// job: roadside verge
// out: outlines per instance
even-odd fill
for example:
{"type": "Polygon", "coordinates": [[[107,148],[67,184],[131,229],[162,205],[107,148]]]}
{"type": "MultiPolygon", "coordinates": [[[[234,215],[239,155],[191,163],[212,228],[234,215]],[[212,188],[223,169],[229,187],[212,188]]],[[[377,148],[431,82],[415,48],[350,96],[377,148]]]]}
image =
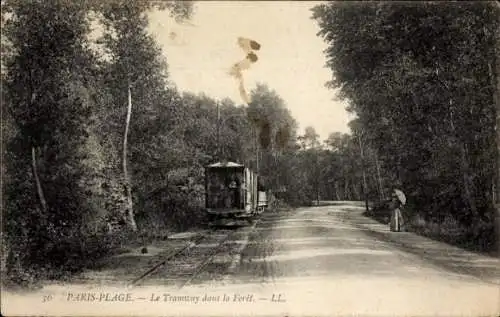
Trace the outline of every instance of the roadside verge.
{"type": "Polygon", "coordinates": [[[391,232],[388,225],[384,225],[366,216],[362,215],[362,209],[356,211],[352,210],[348,213],[350,219],[354,225],[364,230],[369,235],[382,241],[388,242],[397,246],[404,251],[416,255],[425,260],[449,270],[461,274],[473,276],[485,282],[493,284],[500,285],[500,259],[490,256],[483,255],[475,253],[441,242],[409,232],[391,232]]]}

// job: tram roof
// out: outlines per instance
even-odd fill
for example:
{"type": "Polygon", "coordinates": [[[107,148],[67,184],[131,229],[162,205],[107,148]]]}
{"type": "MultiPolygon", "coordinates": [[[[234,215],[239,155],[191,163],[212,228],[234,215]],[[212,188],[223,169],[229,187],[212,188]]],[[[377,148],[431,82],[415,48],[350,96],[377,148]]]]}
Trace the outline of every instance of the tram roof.
{"type": "Polygon", "coordinates": [[[240,167],[244,167],[244,165],[233,162],[219,162],[208,165],[207,167],[240,167]]]}

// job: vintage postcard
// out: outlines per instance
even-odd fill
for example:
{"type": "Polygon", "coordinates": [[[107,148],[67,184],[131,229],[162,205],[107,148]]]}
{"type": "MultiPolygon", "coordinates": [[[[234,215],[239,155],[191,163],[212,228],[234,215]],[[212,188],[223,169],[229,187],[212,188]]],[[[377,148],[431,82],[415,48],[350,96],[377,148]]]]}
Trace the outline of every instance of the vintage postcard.
{"type": "Polygon", "coordinates": [[[10,316],[499,316],[500,312],[500,83],[500,7],[496,2],[208,1],[78,0],[32,1],[2,0],[1,119],[2,158],[1,315],[10,316]]]}

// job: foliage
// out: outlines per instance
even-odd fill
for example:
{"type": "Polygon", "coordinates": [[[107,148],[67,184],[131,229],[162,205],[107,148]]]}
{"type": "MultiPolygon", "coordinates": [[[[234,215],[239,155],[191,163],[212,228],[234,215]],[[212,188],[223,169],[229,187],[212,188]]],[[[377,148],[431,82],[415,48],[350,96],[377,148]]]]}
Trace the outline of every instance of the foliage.
{"type": "Polygon", "coordinates": [[[95,110],[92,53],[85,47],[84,36],[89,29],[83,5],[57,1],[49,5],[41,2],[13,2],[7,7],[14,15],[5,25],[5,33],[16,54],[9,55],[6,65],[5,83],[8,114],[15,124],[15,133],[7,145],[6,167],[9,177],[6,186],[5,227],[10,247],[10,269],[19,271],[20,267],[26,270],[64,268],[73,268],[78,265],[78,259],[85,256],[84,244],[86,236],[101,230],[93,224],[102,215],[99,204],[102,194],[99,183],[102,178],[102,162],[96,137],[91,127],[92,114],[95,110]],[[34,174],[40,178],[41,189],[38,195],[33,182],[34,174]]]}
{"type": "Polygon", "coordinates": [[[205,95],[179,91],[169,79],[167,60],[148,30],[148,11],[166,10],[178,20],[189,19],[194,11],[193,3],[182,1],[25,1],[9,0],[2,3],[2,105],[7,113],[2,130],[4,137],[5,223],[9,274],[16,283],[29,283],[38,277],[60,277],[78,270],[96,258],[108,254],[125,239],[140,239],[139,234],[126,232],[126,211],[130,204],[130,187],[134,214],[140,232],[168,233],[204,225],[204,165],[223,160],[239,162],[259,172],[262,184],[279,199],[272,204],[307,205],[318,199],[363,200],[366,179],[369,200],[384,199],[393,183],[401,181],[413,207],[426,218],[445,222],[446,226],[473,223],[467,233],[479,239],[489,234],[494,152],[493,141],[492,64],[491,46],[495,13],[487,4],[467,5],[463,8],[449,5],[441,12],[434,3],[418,4],[364,3],[360,4],[332,3],[316,7],[315,14],[329,47],[326,54],[335,79],[330,84],[339,88],[358,117],[351,124],[352,134],[333,133],[322,143],[313,127],[306,127],[302,133],[283,99],[267,84],[259,84],[251,92],[252,102],[246,107],[227,99],[218,100],[205,95]],[[129,86],[132,107],[126,160],[130,170],[130,181],[124,178],[122,159],[129,86]],[[96,23],[103,29],[97,40],[90,37],[91,25],[96,23]]]}
{"type": "MultiPolygon", "coordinates": [[[[7,268],[10,279],[19,284],[29,284],[39,277],[59,277],[79,269],[93,259],[106,253],[111,246],[108,236],[110,224],[119,219],[125,207],[123,182],[119,170],[120,137],[123,132],[124,97],[123,89],[129,81],[137,81],[133,91],[141,101],[136,108],[141,113],[132,124],[132,161],[145,164],[133,164],[134,175],[144,181],[138,183],[135,189],[137,197],[147,189],[148,179],[144,176],[148,168],[160,163],[152,153],[166,150],[164,141],[174,130],[164,127],[166,104],[170,111],[181,101],[176,89],[166,89],[166,64],[159,58],[160,52],[153,40],[146,33],[147,20],[144,14],[156,5],[140,1],[79,2],[57,1],[10,1],[2,2],[2,88],[2,105],[6,124],[1,126],[5,137],[2,145],[6,147],[2,169],[7,177],[3,178],[5,200],[4,229],[8,250],[7,268]],[[97,17],[105,27],[103,42],[107,51],[95,51],[89,38],[90,23],[97,17]],[[130,65],[135,72],[129,74],[130,65]],[[103,58],[107,53],[112,59],[103,58]]],[[[192,3],[171,1],[160,3],[178,17],[188,18],[192,12],[192,3]]]]}
{"type": "Polygon", "coordinates": [[[327,65],[332,71],[332,79],[327,85],[339,88],[343,97],[350,100],[350,108],[358,117],[356,130],[364,135],[367,143],[375,150],[389,180],[398,181],[410,196],[414,210],[426,219],[440,222],[450,215],[463,226],[475,231],[476,223],[485,221],[493,226],[493,189],[496,157],[494,137],[495,107],[493,97],[495,90],[495,34],[498,29],[499,9],[490,2],[463,3],[451,2],[402,3],[398,2],[366,2],[354,4],[343,2],[332,2],[316,6],[313,10],[313,18],[317,20],[321,29],[319,34],[329,46],[326,51],[327,65]]]}

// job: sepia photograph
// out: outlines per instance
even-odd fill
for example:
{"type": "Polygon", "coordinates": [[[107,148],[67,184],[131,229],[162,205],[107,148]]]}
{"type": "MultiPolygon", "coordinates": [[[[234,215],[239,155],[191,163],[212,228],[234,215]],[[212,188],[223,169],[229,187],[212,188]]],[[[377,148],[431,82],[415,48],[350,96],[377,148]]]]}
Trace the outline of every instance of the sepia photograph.
{"type": "Polygon", "coordinates": [[[94,0],[5,0],[1,2],[1,228],[0,307],[2,316],[401,316],[500,317],[500,3],[495,1],[228,1],[94,0]]]}

